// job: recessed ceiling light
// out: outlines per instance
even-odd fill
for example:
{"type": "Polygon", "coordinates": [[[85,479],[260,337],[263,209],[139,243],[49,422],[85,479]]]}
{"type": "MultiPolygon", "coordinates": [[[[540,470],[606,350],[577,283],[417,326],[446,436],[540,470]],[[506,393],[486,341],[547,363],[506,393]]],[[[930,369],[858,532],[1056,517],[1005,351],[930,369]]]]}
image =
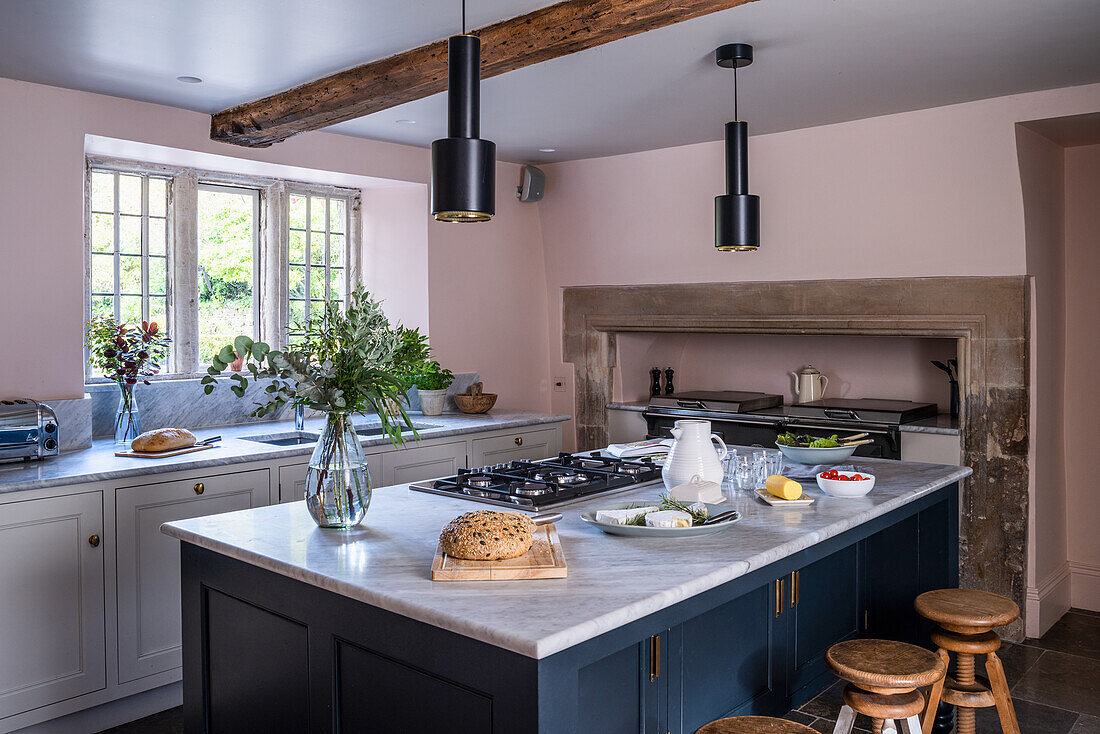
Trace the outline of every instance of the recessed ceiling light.
{"type": "Polygon", "coordinates": [[[190,84],[195,84],[202,83],[202,79],[196,76],[185,75],[181,75],[176,77],[179,82],[190,84]]]}
{"type": "Polygon", "coordinates": [[[548,153],[556,152],[556,148],[541,148],[540,147],[539,152],[548,153]]]}
{"type": "Polygon", "coordinates": [[[400,119],[395,121],[398,124],[409,125],[416,124],[416,120],[408,119],[400,119]]]}

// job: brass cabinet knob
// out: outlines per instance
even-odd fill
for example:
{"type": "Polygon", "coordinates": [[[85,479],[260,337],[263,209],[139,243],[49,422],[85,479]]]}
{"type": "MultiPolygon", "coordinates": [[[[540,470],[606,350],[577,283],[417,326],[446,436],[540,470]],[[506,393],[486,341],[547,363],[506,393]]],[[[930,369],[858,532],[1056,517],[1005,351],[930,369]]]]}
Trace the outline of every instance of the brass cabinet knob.
{"type": "Polygon", "coordinates": [[[523,442],[523,438],[522,436],[519,436],[515,437],[514,442],[516,446],[522,446],[523,442]]]}
{"type": "Polygon", "coordinates": [[[92,534],[88,539],[89,544],[94,548],[100,546],[100,536],[97,534],[92,534]]]}
{"type": "Polygon", "coordinates": [[[203,494],[205,488],[203,482],[197,482],[194,486],[194,492],[199,495],[203,494]]]}

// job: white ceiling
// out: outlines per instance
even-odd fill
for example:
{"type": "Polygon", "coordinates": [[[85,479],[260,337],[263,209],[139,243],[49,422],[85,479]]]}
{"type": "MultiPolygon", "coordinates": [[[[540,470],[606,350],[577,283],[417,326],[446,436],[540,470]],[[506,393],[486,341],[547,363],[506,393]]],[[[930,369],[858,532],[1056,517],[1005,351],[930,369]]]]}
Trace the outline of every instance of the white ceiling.
{"type": "MultiPolygon", "coordinates": [[[[740,72],[742,114],[754,135],[1028,91],[1100,81],[1100,0],[758,0],[747,5],[630,38],[483,81],[482,136],[496,141],[501,159],[537,162],[599,156],[720,139],[724,122],[732,118],[731,74],[713,63],[713,48],[726,42],[747,42],[756,45],[756,63],[740,72]]],[[[460,0],[267,0],[250,3],[195,0],[0,0],[0,76],[80,89],[212,112],[444,37],[458,30],[460,0]],[[202,77],[202,85],[177,82],[179,74],[202,77]]],[[[329,128],[346,134],[426,146],[445,131],[445,106],[442,94],[329,128]]],[[[549,4],[546,0],[471,0],[467,6],[471,29],[549,4]]]]}

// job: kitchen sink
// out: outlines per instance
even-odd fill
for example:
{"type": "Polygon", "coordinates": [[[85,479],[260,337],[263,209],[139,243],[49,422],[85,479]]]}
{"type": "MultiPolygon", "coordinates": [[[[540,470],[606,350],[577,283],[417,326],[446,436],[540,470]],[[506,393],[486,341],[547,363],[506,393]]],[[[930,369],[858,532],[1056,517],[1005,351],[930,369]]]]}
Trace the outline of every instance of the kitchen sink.
{"type": "Polygon", "coordinates": [[[294,431],[294,432],[266,435],[246,436],[241,439],[277,446],[288,446],[311,445],[316,443],[319,437],[319,433],[304,432],[294,431]]]}
{"type": "MultiPolygon", "coordinates": [[[[364,426],[356,429],[357,434],[364,437],[372,437],[382,435],[383,431],[381,425],[374,425],[372,426],[364,426]]],[[[440,427],[438,425],[412,423],[414,430],[421,431],[440,427]]],[[[402,433],[411,433],[411,431],[406,430],[402,433]]]]}

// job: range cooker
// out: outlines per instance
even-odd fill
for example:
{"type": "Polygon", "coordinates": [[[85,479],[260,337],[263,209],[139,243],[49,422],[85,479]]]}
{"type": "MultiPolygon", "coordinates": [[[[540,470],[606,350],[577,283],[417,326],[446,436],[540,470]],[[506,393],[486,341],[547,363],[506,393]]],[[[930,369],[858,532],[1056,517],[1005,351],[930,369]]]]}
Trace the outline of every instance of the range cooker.
{"type": "Polygon", "coordinates": [[[562,452],[555,458],[538,461],[516,460],[496,465],[460,470],[457,475],[429,481],[411,483],[410,488],[419,491],[467,499],[527,511],[541,510],[576,501],[591,495],[625,490],[661,479],[661,465],[648,458],[625,460],[596,453],[580,455],[562,452]]]}
{"type": "Polygon", "coordinates": [[[828,398],[784,407],[781,395],[747,392],[686,392],[680,394],[653,396],[645,412],[648,438],[667,438],[676,420],[696,418],[711,421],[713,429],[727,444],[773,446],[779,434],[787,432],[821,437],[849,433],[867,433],[872,443],[858,446],[856,455],[900,460],[900,425],[936,416],[937,404],[899,400],[828,398]]]}

